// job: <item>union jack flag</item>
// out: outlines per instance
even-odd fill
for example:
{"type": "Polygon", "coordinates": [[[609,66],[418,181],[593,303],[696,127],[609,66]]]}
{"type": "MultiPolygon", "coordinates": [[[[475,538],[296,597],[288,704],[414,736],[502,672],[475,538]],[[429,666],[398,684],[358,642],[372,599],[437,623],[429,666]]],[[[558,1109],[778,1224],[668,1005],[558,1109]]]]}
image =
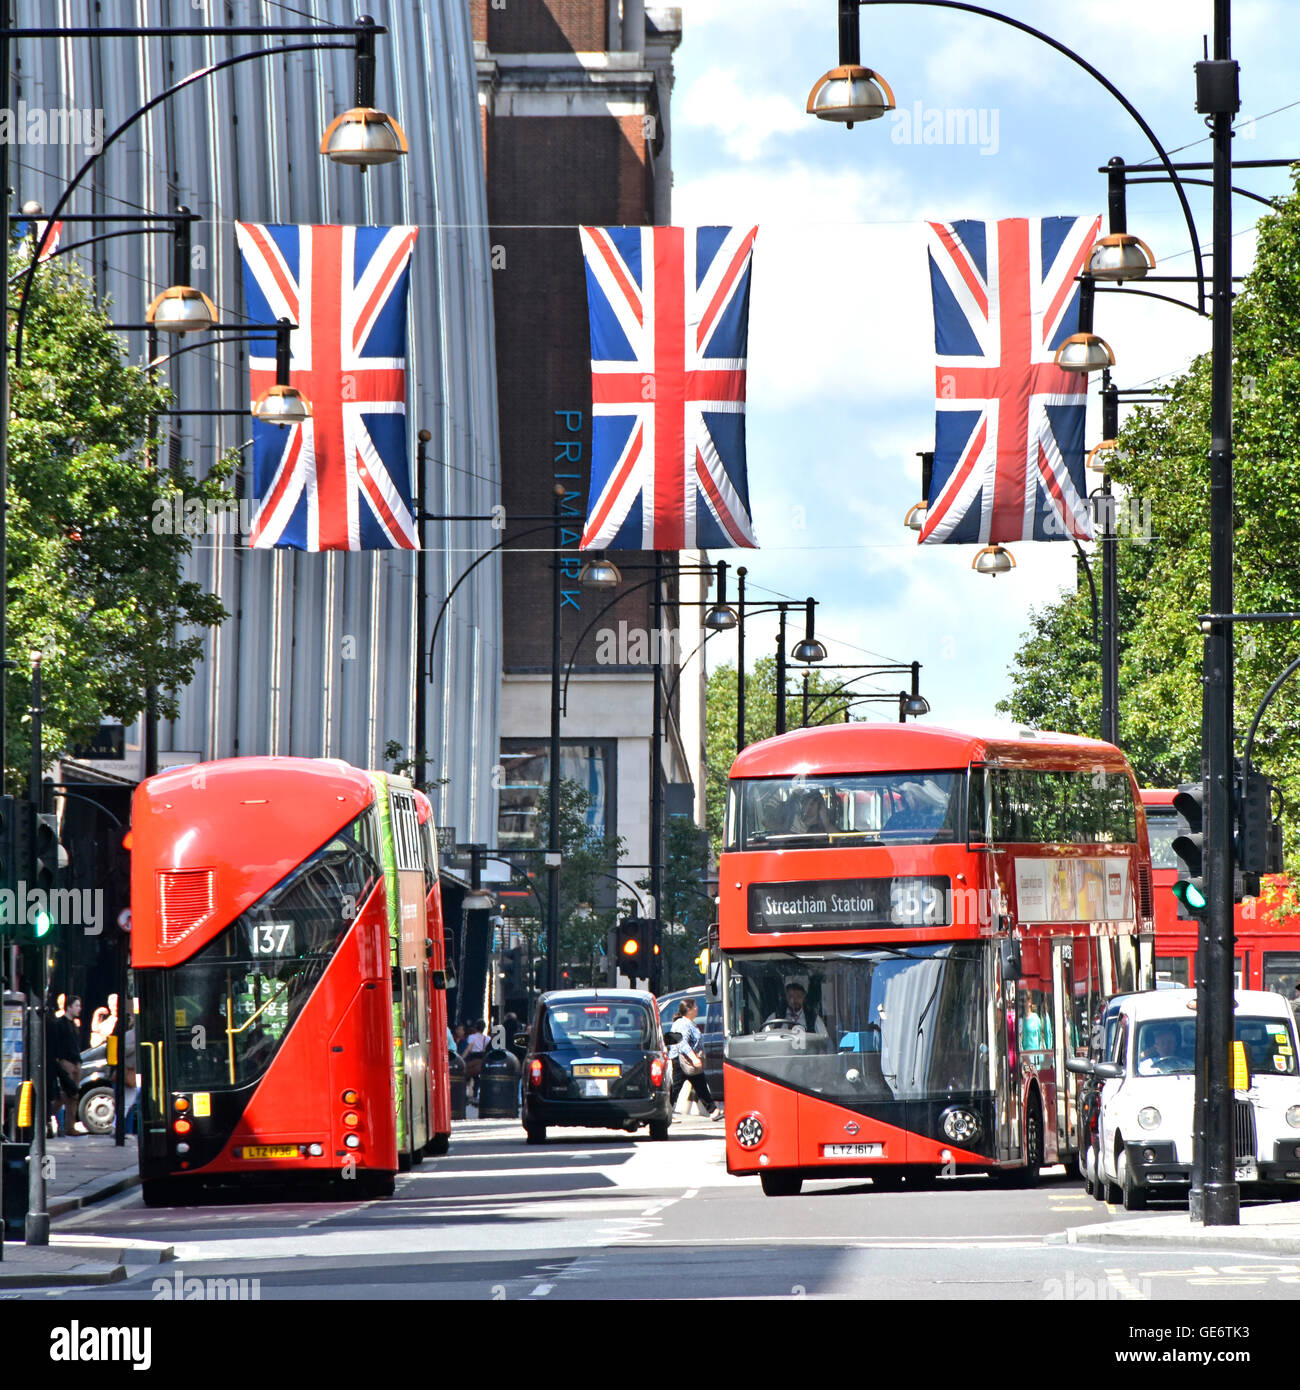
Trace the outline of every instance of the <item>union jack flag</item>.
{"type": "Polygon", "coordinates": [[[592,355],[593,429],[591,488],[582,548],[668,550],[757,546],[749,514],[744,424],[750,267],[757,228],[580,228],[586,270],[592,355]]]}
{"type": "Polygon", "coordinates": [[[1064,372],[1052,362],[1060,341],[1078,330],[1079,298],[1076,282],[1100,228],[1100,218],[1056,218],[932,223],[929,255],[937,353],[935,458],[929,503],[919,542],[952,543],[1087,538],[1092,535],[1084,484],[1085,377],[1064,372]]]}
{"type": "MultiPolygon", "coordinates": [[[[292,320],[290,382],[308,399],[312,416],[300,426],[254,423],[254,513],[249,544],[258,548],[287,547],[310,551],[418,548],[406,440],[406,329],[409,265],[418,229],[413,227],[280,226],[238,223],[248,317],[256,324],[274,324],[281,316],[292,320]]],[[[275,384],[275,356],[250,356],[252,396],[275,384]]]]}

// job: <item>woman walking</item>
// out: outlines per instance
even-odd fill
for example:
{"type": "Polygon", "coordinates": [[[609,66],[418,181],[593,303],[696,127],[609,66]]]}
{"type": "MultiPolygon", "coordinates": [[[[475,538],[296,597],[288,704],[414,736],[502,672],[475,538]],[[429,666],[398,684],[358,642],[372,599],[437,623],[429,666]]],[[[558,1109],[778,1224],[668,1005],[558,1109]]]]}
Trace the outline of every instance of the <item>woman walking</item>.
{"type": "Polygon", "coordinates": [[[680,1001],[669,1030],[679,1034],[679,1042],[670,1047],[673,1075],[671,1095],[674,1110],[682,1089],[689,1081],[697,1101],[707,1111],[709,1120],[721,1120],[723,1112],[712,1098],[703,1068],[702,1035],[695,1021],[698,1011],[698,999],[688,998],[680,1001]]]}

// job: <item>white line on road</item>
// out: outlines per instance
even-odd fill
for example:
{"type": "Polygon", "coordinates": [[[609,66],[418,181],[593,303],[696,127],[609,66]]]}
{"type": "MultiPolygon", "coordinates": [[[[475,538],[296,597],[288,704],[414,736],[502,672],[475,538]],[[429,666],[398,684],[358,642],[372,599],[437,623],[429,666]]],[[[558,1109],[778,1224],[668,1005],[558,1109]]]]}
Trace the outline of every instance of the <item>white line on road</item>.
{"type": "Polygon", "coordinates": [[[683,1200],[693,1198],[698,1195],[699,1188],[692,1188],[683,1193],[683,1200]]]}
{"type": "Polygon", "coordinates": [[[550,1293],[554,1285],[546,1282],[535,1287],[532,1291],[531,1297],[543,1297],[550,1293]]]}

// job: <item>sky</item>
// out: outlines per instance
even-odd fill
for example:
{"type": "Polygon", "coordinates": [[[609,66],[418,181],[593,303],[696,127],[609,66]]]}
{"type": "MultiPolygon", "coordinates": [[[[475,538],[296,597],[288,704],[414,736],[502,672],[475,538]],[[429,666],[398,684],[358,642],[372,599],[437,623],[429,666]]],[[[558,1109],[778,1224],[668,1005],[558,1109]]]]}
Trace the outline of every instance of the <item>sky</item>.
{"type": "MultiPolygon", "coordinates": [[[[833,663],[920,662],[931,724],[986,722],[1012,687],[1011,665],[1032,609],[1076,585],[1075,549],[1067,541],[1013,545],[1017,569],[995,580],[972,572],[975,545],[918,545],[902,518],[920,495],[919,451],[933,448],[934,343],[924,221],[1106,214],[1106,179],[1098,170],[1115,154],[1134,164],[1155,156],[1139,126],[1096,80],[1038,40],[981,16],[904,4],[869,5],[862,10],[862,63],[882,73],[896,92],[897,114],[846,129],[805,114],[808,90],[837,61],[837,0],[681,0],[682,30],[672,107],[673,221],[678,225],[757,223],[749,335],[748,446],[751,509],[761,549],[712,555],[748,568],[747,599],[817,597],[817,628],[833,663]],[[935,112],[975,111],[975,142],[925,143],[935,112]]],[[[1213,151],[1195,99],[1194,65],[1213,22],[1213,0],[1071,0],[994,0],[990,7],[1044,30],[1088,60],[1130,99],[1176,159],[1209,161],[1213,151]]],[[[1234,159],[1300,156],[1299,5],[1295,0],[1235,0],[1232,53],[1240,63],[1242,101],[1234,159]]],[[[1209,320],[1154,300],[1098,294],[1094,327],[1116,352],[1113,380],[1123,389],[1158,383],[1210,346],[1209,320]]],[[[1172,188],[1155,183],[1128,190],[1128,229],[1153,247],[1161,274],[1191,274],[1191,239],[1172,188]]],[[[1234,274],[1249,270],[1260,203],[1234,199],[1234,274]]],[[[759,616],[746,623],[747,664],[775,649],[775,620],[759,616]]],[[[1289,188],[1286,170],[1247,170],[1234,181],[1264,195],[1289,188]]],[[[1210,189],[1190,197],[1209,273],[1210,189]]],[[[709,668],[735,659],[735,640],[724,633],[709,642],[709,668]]],[[[1101,440],[1098,377],[1090,388],[1087,445],[1101,440]]],[[[880,703],[857,707],[863,717],[896,717],[880,703]]],[[[864,689],[898,690],[892,675],[864,689]]]]}

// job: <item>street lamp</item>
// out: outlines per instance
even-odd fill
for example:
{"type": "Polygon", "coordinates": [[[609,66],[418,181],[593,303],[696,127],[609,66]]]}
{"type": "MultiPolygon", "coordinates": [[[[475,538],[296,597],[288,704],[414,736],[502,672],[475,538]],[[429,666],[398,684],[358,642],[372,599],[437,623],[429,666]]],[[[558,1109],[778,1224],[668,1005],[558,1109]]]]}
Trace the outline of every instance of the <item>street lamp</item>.
{"type": "Polygon", "coordinates": [[[859,13],[856,4],[841,3],[839,9],[840,64],[820,77],[811,89],[805,110],[823,120],[842,123],[850,130],[856,122],[878,119],[895,108],[894,92],[884,77],[860,63],[859,13]]]}
{"type": "Polygon", "coordinates": [[[1080,280],[1079,331],[1069,336],[1058,346],[1053,361],[1062,371],[1078,374],[1084,374],[1107,369],[1115,364],[1115,356],[1109,345],[1093,332],[1095,284],[1090,275],[1083,275],[1080,280]]]}
{"type": "Polygon", "coordinates": [[[995,578],[999,575],[1007,573],[1017,566],[1011,551],[998,544],[982,547],[974,557],[971,568],[977,573],[995,578]]]}
{"type": "Polygon", "coordinates": [[[622,575],[617,565],[607,559],[601,552],[585,563],[580,570],[579,581],[582,586],[596,591],[616,589],[622,582],[622,575]]]}
{"type": "Polygon", "coordinates": [[[910,508],[904,519],[904,525],[909,529],[919,533],[924,527],[928,515],[929,497],[932,483],[934,459],[934,451],[919,451],[917,456],[921,459],[922,476],[921,500],[910,508]]]}
{"type": "Polygon", "coordinates": [[[355,77],[356,105],[335,118],[324,132],[319,152],[337,164],[367,167],[393,162],[408,152],[407,140],[399,124],[385,112],[375,109],[375,36],[381,31],[370,16],[362,16],[358,22],[355,51],[355,77]]]}

